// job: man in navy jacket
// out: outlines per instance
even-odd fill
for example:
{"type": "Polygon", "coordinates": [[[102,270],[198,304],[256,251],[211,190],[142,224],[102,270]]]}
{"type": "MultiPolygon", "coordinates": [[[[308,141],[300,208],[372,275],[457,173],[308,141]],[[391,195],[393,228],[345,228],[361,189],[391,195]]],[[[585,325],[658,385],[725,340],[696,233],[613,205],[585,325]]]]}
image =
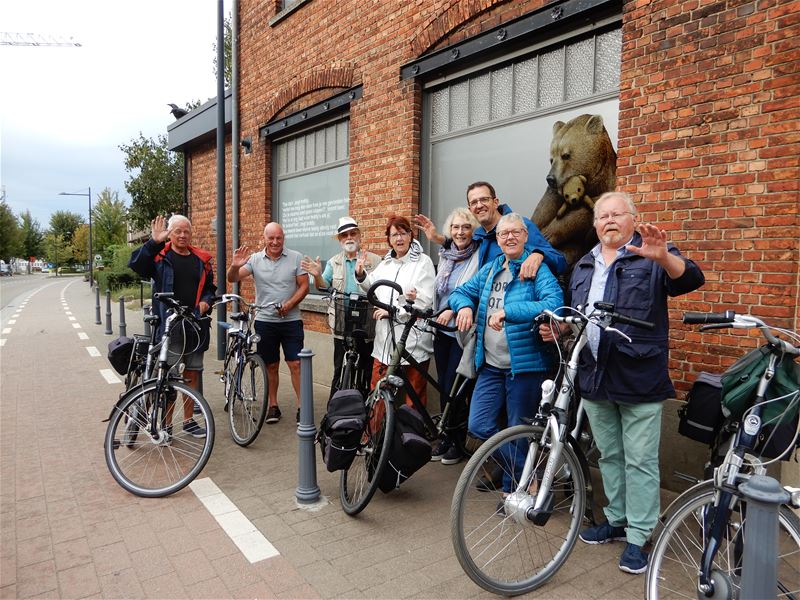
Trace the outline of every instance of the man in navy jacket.
{"type": "MultiPolygon", "coordinates": [[[[622,314],[655,323],[652,331],[621,324],[614,326],[631,338],[630,342],[617,335],[609,334],[590,324],[588,330],[589,342],[580,357],[579,386],[584,405],[600,455],[600,470],[609,504],[605,509],[606,521],[581,533],[580,539],[588,544],[601,544],[617,540],[628,541],[619,562],[620,569],[629,573],[642,573],[647,567],[647,555],[641,550],[658,520],[660,499],[659,448],[663,400],[676,397],[668,371],[669,323],[667,298],[695,291],[705,282],[699,267],[667,242],[666,233],[651,224],[638,224],[637,211],[630,197],[619,191],[601,195],[594,206],[595,226],[600,243],[575,264],[568,292],[571,306],[591,311],[597,301],[611,303],[622,314]]],[[[543,339],[553,339],[548,325],[540,328],[543,339]]]]}

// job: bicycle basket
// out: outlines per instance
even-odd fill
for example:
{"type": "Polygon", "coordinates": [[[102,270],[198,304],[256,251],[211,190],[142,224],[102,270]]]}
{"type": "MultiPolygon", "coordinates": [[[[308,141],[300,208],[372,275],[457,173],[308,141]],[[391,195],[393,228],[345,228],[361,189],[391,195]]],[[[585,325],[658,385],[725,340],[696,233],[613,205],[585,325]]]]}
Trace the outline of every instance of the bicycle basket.
{"type": "MultiPolygon", "coordinates": [[[[722,376],[722,405],[724,415],[739,419],[753,403],[760,378],[769,363],[770,351],[765,345],[746,354],[729,367],[722,376]]],[[[782,399],[766,404],[761,420],[766,424],[778,421],[783,423],[791,421],[797,413],[799,407],[794,394],[800,387],[800,366],[793,361],[791,356],[786,355],[776,364],[775,375],[770,383],[765,396],[765,400],[782,399]]]]}
{"type": "Polygon", "coordinates": [[[374,339],[375,322],[371,315],[372,309],[365,297],[354,294],[348,295],[337,295],[334,299],[334,334],[338,336],[353,336],[356,331],[363,332],[365,339],[374,339]]]}

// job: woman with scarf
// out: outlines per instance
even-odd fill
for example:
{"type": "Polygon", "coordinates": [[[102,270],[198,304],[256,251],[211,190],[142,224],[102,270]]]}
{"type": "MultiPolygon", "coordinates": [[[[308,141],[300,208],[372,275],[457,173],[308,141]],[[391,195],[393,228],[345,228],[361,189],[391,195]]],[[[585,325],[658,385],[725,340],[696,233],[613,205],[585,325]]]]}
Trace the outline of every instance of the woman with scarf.
{"type": "MultiPolygon", "coordinates": [[[[355,274],[361,288],[366,292],[374,282],[384,279],[399,283],[404,293],[400,296],[395,290],[387,286],[380,287],[376,292],[377,298],[386,304],[400,307],[399,319],[403,321],[405,298],[413,300],[416,308],[425,309],[433,306],[435,273],[432,261],[424,252],[419,242],[414,239],[411,223],[406,217],[392,216],[388,220],[385,232],[390,249],[375,269],[367,274],[362,256],[356,261],[355,274]]],[[[379,379],[385,375],[387,366],[394,348],[393,340],[399,340],[402,333],[403,323],[396,323],[392,334],[388,312],[375,308],[374,317],[377,321],[372,355],[374,359],[371,388],[375,387],[379,379]]],[[[427,372],[430,356],[433,350],[432,334],[414,329],[407,340],[407,349],[419,364],[423,372],[427,372]]],[[[427,382],[423,373],[414,368],[406,368],[405,377],[423,404],[427,406],[427,382]]],[[[411,406],[410,399],[405,400],[411,406]]]]}
{"type": "MultiPolygon", "coordinates": [[[[476,218],[468,209],[460,207],[452,211],[445,221],[444,230],[446,238],[439,251],[438,271],[435,282],[435,307],[436,311],[448,305],[448,298],[453,290],[467,281],[478,271],[480,241],[473,239],[473,233],[480,226],[476,218]]],[[[463,353],[463,334],[451,333],[437,330],[434,339],[434,358],[441,388],[448,393],[451,391],[463,353]]],[[[463,457],[457,445],[450,440],[444,439],[433,451],[432,460],[439,460],[446,465],[459,463],[463,457]]],[[[455,312],[449,309],[444,310],[437,320],[440,324],[455,325],[455,312]]],[[[440,396],[441,410],[444,410],[445,398],[440,396]]]]}

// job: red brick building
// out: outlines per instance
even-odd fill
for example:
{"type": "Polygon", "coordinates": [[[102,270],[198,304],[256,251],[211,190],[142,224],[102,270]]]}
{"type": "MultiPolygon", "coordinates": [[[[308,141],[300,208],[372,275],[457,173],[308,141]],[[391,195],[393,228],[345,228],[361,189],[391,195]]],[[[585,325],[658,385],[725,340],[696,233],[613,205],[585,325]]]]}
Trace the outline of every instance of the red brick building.
{"type": "MultiPolygon", "coordinates": [[[[798,329],[798,214],[800,83],[800,2],[783,0],[424,0],[267,0],[240,0],[239,35],[241,138],[251,140],[251,153],[240,155],[241,241],[258,248],[264,223],[277,219],[287,227],[287,246],[325,258],[337,250],[329,239],[336,217],[349,213],[360,222],[372,249],[385,249],[382,231],[387,211],[410,215],[422,209],[440,223],[453,206],[463,203],[466,184],[479,178],[494,182],[501,199],[529,216],[545,190],[552,123],[586,112],[601,114],[617,151],[617,187],[633,194],[645,220],[661,225],[680,249],[703,267],[708,281],[702,290],[673,302],[672,376],[683,390],[695,371],[720,369],[758,339],[736,334],[702,334],[679,323],[682,310],[748,310],[778,325],[798,329]]],[[[170,146],[186,152],[188,199],[199,245],[214,248],[215,187],[214,100],[170,127],[170,146]]],[[[306,313],[307,328],[326,329],[317,314],[306,313]]],[[[228,229],[230,225],[230,135],[227,166],[228,229]]]]}

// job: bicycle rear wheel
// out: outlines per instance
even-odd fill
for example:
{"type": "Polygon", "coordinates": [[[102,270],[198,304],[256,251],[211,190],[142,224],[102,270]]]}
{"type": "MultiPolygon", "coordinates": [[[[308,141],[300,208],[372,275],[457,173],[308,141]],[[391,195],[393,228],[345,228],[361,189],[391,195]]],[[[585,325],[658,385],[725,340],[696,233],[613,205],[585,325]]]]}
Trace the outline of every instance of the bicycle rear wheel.
{"type": "Polygon", "coordinates": [[[382,391],[372,393],[367,400],[367,426],[355,458],[348,469],[342,470],[340,477],[340,498],[343,510],[347,514],[353,516],[361,512],[367,505],[377,489],[381,475],[388,464],[389,454],[394,427],[395,414],[388,392],[382,391]]]}
{"type": "Polygon", "coordinates": [[[238,445],[245,447],[252,443],[258,435],[264,423],[267,410],[267,401],[268,383],[265,363],[259,355],[252,353],[246,356],[241,368],[241,376],[240,385],[236,385],[237,379],[233,374],[233,380],[228,387],[227,401],[230,433],[233,439],[238,445]]]}
{"type": "Polygon", "coordinates": [[[140,497],[163,497],[182,489],[196,477],[208,461],[214,443],[214,422],[209,406],[198,392],[181,383],[169,383],[163,391],[157,392],[157,381],[150,381],[123,395],[111,413],[104,442],[104,452],[107,465],[112,476],[127,491],[140,497]],[[178,392],[201,411],[191,417],[197,426],[206,430],[205,437],[198,437],[199,430],[184,420],[184,401],[179,397],[174,403],[170,421],[166,423],[163,408],[173,392],[178,392]],[[130,435],[127,424],[132,421],[139,425],[136,437],[130,435]],[[153,423],[154,412],[158,422],[153,423]]]}
{"type": "MultiPolygon", "coordinates": [[[[714,506],[715,490],[712,480],[689,489],[676,503],[653,547],[646,575],[646,598],[697,598],[698,573],[705,540],[711,525],[714,506]]],[[[717,585],[714,598],[741,597],[741,563],[746,525],[746,502],[738,498],[730,514],[728,525],[712,568],[714,573],[713,579],[717,585]]],[[[795,598],[800,596],[800,520],[787,506],[781,506],[779,513],[778,544],[778,575],[775,593],[778,598],[795,598]]]]}
{"type": "Polygon", "coordinates": [[[543,516],[549,515],[542,524],[536,524],[527,518],[527,510],[533,506],[538,488],[538,480],[521,482],[522,470],[531,445],[539,448],[532,471],[539,477],[543,474],[549,454],[546,444],[541,444],[542,428],[520,424],[497,433],[479,448],[465,467],[455,489],[450,515],[452,543],[461,566],[470,578],[481,587],[496,594],[512,596],[528,592],[541,586],[557,572],[569,555],[577,539],[586,503],[585,483],[580,463],[571,446],[566,444],[562,447],[560,461],[552,485],[552,498],[546,502],[543,516]]]}

